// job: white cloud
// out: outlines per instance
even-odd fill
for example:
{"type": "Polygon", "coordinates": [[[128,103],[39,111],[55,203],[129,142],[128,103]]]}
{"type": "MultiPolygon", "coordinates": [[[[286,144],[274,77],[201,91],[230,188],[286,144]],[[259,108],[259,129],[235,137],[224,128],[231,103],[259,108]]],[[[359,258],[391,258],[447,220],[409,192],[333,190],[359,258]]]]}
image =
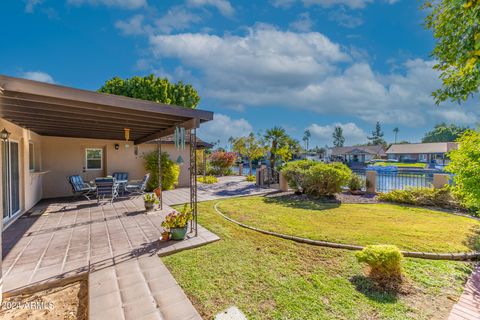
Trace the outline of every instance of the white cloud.
{"type": "Polygon", "coordinates": [[[218,9],[222,15],[229,17],[234,15],[235,11],[235,10],[231,4],[228,0],[188,0],[188,4],[192,6],[212,6],[218,9]]]}
{"type": "MultiPolygon", "coordinates": [[[[308,7],[310,6],[317,5],[323,7],[328,8],[336,6],[343,6],[347,7],[351,9],[363,9],[369,4],[374,2],[374,0],[300,0],[272,0],[271,2],[273,6],[281,8],[288,8],[292,6],[296,2],[303,2],[304,6],[308,7]]],[[[377,2],[383,2],[389,4],[394,4],[401,0],[377,0],[377,2]]]]}
{"type": "Polygon", "coordinates": [[[312,140],[311,145],[315,145],[322,146],[326,144],[328,145],[332,145],[332,135],[336,126],[340,126],[343,130],[343,134],[345,138],[345,145],[349,145],[362,144],[367,142],[367,134],[364,130],[359,127],[354,123],[350,122],[346,123],[340,123],[335,123],[322,126],[314,123],[307,127],[310,132],[312,136],[312,140]]]}
{"type": "Polygon", "coordinates": [[[233,35],[219,36],[215,35],[186,33],[182,34],[150,36],[151,51],[155,58],[177,58],[185,68],[198,72],[203,87],[203,94],[225,105],[256,106],[281,106],[299,110],[309,110],[322,114],[346,115],[359,118],[368,122],[376,122],[402,124],[410,126],[422,126],[431,116],[428,112],[437,112],[430,93],[440,85],[437,72],[432,69],[434,62],[420,59],[408,60],[394,73],[381,74],[374,72],[369,64],[365,62],[352,60],[356,55],[343,49],[337,44],[318,32],[298,33],[287,31],[281,31],[270,26],[256,25],[243,36],[233,35]]]}
{"type": "Polygon", "coordinates": [[[30,72],[25,72],[19,76],[22,78],[37,81],[49,83],[55,83],[52,77],[47,73],[39,71],[28,71],[30,72]]]}
{"type": "Polygon", "coordinates": [[[467,110],[463,107],[458,107],[458,109],[447,109],[439,107],[439,109],[434,111],[430,113],[432,117],[435,117],[440,122],[454,123],[458,125],[462,124],[463,125],[474,125],[478,124],[479,120],[479,116],[472,112],[467,110]]]}
{"type": "Polygon", "coordinates": [[[154,28],[159,31],[163,33],[169,33],[175,30],[184,30],[190,27],[191,24],[199,22],[202,19],[197,15],[190,12],[183,7],[177,6],[168,10],[166,14],[161,17],[156,19],[154,23],[154,28]]]}
{"type": "Polygon", "coordinates": [[[199,136],[204,140],[208,142],[217,142],[217,140],[220,140],[220,144],[224,146],[226,145],[229,138],[232,137],[246,136],[251,132],[253,132],[253,128],[250,123],[246,120],[242,118],[238,119],[233,119],[229,116],[219,113],[215,113],[213,120],[206,123],[202,125],[198,131],[199,136]]]}
{"type": "Polygon", "coordinates": [[[35,11],[35,7],[40,4],[43,3],[44,0],[27,0],[26,3],[25,8],[25,12],[29,13],[33,13],[35,11]]]}
{"type": "Polygon", "coordinates": [[[114,7],[119,7],[127,9],[136,9],[147,6],[147,0],[67,0],[68,3],[72,5],[81,5],[85,4],[96,5],[104,5],[114,7]]]}
{"type": "Polygon", "coordinates": [[[310,16],[308,12],[303,12],[305,13],[300,14],[297,20],[289,24],[290,28],[302,32],[307,32],[311,31],[311,30],[314,25],[314,23],[310,16]]]}
{"type": "Polygon", "coordinates": [[[363,24],[363,20],[361,17],[348,14],[344,8],[339,8],[341,9],[335,10],[330,12],[328,16],[329,20],[337,22],[340,26],[348,28],[354,28],[359,26],[363,24]]]}
{"type": "Polygon", "coordinates": [[[146,31],[145,30],[143,25],[144,17],[143,15],[135,15],[128,20],[126,21],[118,21],[115,23],[115,27],[121,30],[122,34],[127,35],[138,35],[142,34],[146,31]]]}

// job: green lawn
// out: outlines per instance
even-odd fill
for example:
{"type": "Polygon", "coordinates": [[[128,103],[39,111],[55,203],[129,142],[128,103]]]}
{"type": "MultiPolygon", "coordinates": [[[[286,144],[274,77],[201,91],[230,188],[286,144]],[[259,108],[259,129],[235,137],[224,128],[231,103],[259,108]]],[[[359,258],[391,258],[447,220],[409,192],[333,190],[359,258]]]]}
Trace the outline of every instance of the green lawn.
{"type": "Polygon", "coordinates": [[[406,167],[424,168],[428,167],[426,163],[407,163],[389,162],[375,162],[375,163],[371,165],[378,166],[387,166],[406,167]]]}
{"type": "Polygon", "coordinates": [[[409,295],[397,295],[372,291],[370,281],[363,276],[362,266],[357,263],[353,252],[306,245],[265,235],[239,227],[227,221],[214,212],[212,201],[199,204],[199,220],[200,224],[216,233],[223,240],[196,249],[184,251],[162,259],[205,319],[210,319],[217,313],[235,304],[251,319],[433,319],[442,319],[446,317],[453,303],[452,298],[457,298],[461,293],[465,279],[472,268],[468,263],[408,259],[404,260],[404,269],[414,288],[409,295]]]}
{"type": "Polygon", "coordinates": [[[306,200],[297,200],[287,197],[266,198],[262,197],[249,197],[232,199],[221,201],[218,207],[225,214],[240,222],[267,230],[313,239],[359,245],[378,244],[394,244],[405,250],[416,251],[441,252],[461,252],[470,251],[477,246],[480,229],[480,222],[475,220],[446,213],[432,210],[389,204],[327,204],[306,200]]]}

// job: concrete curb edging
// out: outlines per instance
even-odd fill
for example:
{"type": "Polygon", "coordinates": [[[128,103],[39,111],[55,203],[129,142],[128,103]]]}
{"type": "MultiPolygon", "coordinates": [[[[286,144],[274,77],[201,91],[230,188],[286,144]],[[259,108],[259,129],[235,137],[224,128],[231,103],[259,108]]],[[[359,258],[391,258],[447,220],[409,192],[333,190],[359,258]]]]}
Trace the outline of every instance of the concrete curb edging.
{"type": "MultiPolygon", "coordinates": [[[[323,241],[293,236],[265,230],[247,225],[237,221],[227,216],[220,211],[217,206],[221,202],[216,202],[213,207],[217,213],[225,219],[244,228],[252,230],[261,233],[301,243],[325,247],[358,251],[362,250],[364,246],[323,241]]],[[[449,260],[462,261],[478,259],[480,258],[480,252],[458,253],[444,253],[422,252],[400,251],[406,257],[419,258],[433,260],[449,260]]]]}

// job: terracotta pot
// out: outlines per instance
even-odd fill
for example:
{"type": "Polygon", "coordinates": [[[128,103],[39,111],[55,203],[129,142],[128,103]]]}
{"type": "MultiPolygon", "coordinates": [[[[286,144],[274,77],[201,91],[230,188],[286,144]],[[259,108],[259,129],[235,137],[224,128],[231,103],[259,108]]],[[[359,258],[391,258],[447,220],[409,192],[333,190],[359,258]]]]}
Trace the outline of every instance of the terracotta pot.
{"type": "Polygon", "coordinates": [[[153,190],[155,194],[159,199],[161,194],[161,189],[157,187],[157,188],[153,190]]]}
{"type": "Polygon", "coordinates": [[[170,238],[170,232],[166,232],[166,231],[161,234],[162,236],[161,240],[164,241],[168,241],[170,238]]]}

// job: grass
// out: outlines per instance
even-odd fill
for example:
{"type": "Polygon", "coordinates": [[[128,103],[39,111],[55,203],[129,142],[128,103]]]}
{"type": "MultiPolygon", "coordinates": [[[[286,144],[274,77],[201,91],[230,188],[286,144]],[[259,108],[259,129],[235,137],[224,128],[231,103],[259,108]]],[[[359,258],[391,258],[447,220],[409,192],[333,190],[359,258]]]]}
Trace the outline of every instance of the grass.
{"type": "Polygon", "coordinates": [[[373,290],[369,280],[363,276],[363,266],[357,263],[353,252],[311,246],[260,234],[237,226],[227,221],[213,211],[213,201],[199,204],[199,220],[200,224],[216,233],[222,240],[206,246],[182,252],[162,258],[197,309],[205,319],[211,319],[217,313],[235,304],[251,319],[418,319],[446,318],[453,303],[452,298],[457,298],[461,293],[464,282],[471,269],[471,264],[459,262],[429,261],[416,259],[405,259],[403,266],[406,274],[415,288],[410,295],[397,295],[393,293],[384,293],[373,290]]]}
{"type": "Polygon", "coordinates": [[[228,199],[220,202],[218,207],[223,213],[236,220],[257,227],[271,231],[313,239],[359,245],[380,244],[393,244],[404,250],[436,252],[468,252],[478,246],[479,238],[480,222],[475,220],[438,211],[392,204],[329,204],[289,197],[278,197],[272,198],[256,197],[228,199]]]}
{"type": "Polygon", "coordinates": [[[371,165],[376,166],[387,166],[406,167],[424,168],[428,167],[426,163],[408,163],[390,162],[375,162],[375,163],[371,165]]]}

